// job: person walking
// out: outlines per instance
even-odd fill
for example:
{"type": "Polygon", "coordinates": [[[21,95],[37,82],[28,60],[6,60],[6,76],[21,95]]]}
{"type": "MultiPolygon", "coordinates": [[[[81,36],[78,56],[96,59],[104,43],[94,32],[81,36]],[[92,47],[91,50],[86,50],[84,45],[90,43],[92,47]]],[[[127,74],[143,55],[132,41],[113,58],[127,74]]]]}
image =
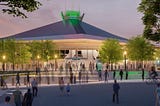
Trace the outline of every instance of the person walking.
{"type": "Polygon", "coordinates": [[[26,93],[24,94],[23,103],[22,101],[22,106],[32,106],[33,96],[30,89],[28,89],[26,93]]]}
{"type": "Polygon", "coordinates": [[[38,90],[38,83],[35,78],[34,78],[32,82],[31,83],[32,89],[33,97],[36,96],[37,96],[38,90]]]}
{"type": "Polygon", "coordinates": [[[119,104],[119,91],[120,87],[116,80],[114,80],[113,89],[113,95],[112,102],[115,103],[115,97],[116,99],[117,104],[119,104]]]}
{"type": "Polygon", "coordinates": [[[81,82],[82,73],[80,69],[78,76],[79,82],[80,84],[81,82]]]}
{"type": "Polygon", "coordinates": [[[123,78],[123,73],[122,68],[119,73],[121,81],[123,78]]]}
{"type": "Polygon", "coordinates": [[[16,78],[16,82],[17,80],[16,85],[16,87],[18,83],[20,87],[20,77],[19,73],[17,73],[16,78]]]}
{"type": "Polygon", "coordinates": [[[144,69],[142,69],[142,79],[144,82],[144,69]]]}
{"type": "Polygon", "coordinates": [[[70,71],[70,83],[73,84],[73,73],[74,72],[70,71]]]}
{"type": "Polygon", "coordinates": [[[67,96],[71,95],[70,94],[71,87],[69,83],[68,83],[66,87],[67,96]]]}
{"type": "Polygon", "coordinates": [[[103,80],[102,79],[102,71],[101,73],[102,69],[102,63],[101,62],[97,62],[96,67],[97,68],[99,81],[103,80]]]}
{"type": "Polygon", "coordinates": [[[63,77],[60,77],[59,80],[59,86],[61,93],[61,95],[64,95],[64,82],[63,77]]]}
{"type": "Polygon", "coordinates": [[[22,99],[23,95],[22,97],[22,92],[20,91],[18,85],[16,89],[13,93],[13,96],[15,105],[18,106],[22,106],[22,99]]]}
{"type": "Polygon", "coordinates": [[[109,74],[107,69],[106,68],[104,75],[105,79],[105,83],[107,81],[108,83],[108,80],[109,74]]]}
{"type": "Polygon", "coordinates": [[[126,69],[126,81],[128,78],[128,71],[126,69]]]}
{"type": "Polygon", "coordinates": [[[113,69],[113,79],[115,79],[116,73],[115,69],[114,71],[113,69]]]}
{"type": "Polygon", "coordinates": [[[27,79],[27,84],[26,82],[27,87],[30,87],[30,79],[29,72],[28,72],[26,77],[27,79]]]}

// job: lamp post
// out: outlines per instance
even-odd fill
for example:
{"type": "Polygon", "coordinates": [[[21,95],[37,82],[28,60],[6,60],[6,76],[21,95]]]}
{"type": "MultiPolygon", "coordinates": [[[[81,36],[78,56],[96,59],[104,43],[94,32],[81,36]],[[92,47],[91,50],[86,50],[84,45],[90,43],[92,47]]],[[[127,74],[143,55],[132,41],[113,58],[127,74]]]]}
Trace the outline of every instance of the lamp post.
{"type": "Polygon", "coordinates": [[[2,57],[3,61],[2,68],[4,72],[5,70],[5,62],[6,56],[4,55],[2,57]]]}
{"type": "Polygon", "coordinates": [[[124,60],[125,70],[126,72],[126,57],[127,53],[128,52],[124,51],[124,60]]]}
{"type": "Polygon", "coordinates": [[[54,64],[55,68],[55,72],[57,67],[56,64],[57,54],[54,55],[55,61],[55,66],[54,64]]]}

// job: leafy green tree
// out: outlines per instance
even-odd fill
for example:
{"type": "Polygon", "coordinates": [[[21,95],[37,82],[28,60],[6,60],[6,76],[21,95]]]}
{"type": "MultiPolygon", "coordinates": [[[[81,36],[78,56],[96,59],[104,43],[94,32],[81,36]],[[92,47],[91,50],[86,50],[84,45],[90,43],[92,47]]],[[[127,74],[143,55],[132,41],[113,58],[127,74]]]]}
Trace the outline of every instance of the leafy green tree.
{"type": "Polygon", "coordinates": [[[140,67],[138,68],[142,68],[143,64],[143,61],[150,60],[152,60],[153,59],[154,49],[153,45],[143,37],[139,36],[138,36],[136,37],[135,37],[129,40],[127,44],[127,53],[128,51],[127,55],[129,58],[130,59],[134,61],[138,61],[140,63],[139,65],[140,67]]]}
{"type": "Polygon", "coordinates": [[[42,42],[38,41],[33,41],[29,44],[30,48],[31,57],[32,61],[33,61],[37,60],[37,56],[39,56],[39,60],[40,58],[41,60],[43,47],[42,42]]]}
{"type": "Polygon", "coordinates": [[[154,54],[154,59],[160,59],[160,48],[156,48],[154,54]]]}
{"type": "Polygon", "coordinates": [[[144,37],[150,40],[156,41],[160,41],[160,0],[142,0],[140,4],[139,5],[138,10],[144,14],[143,18],[142,16],[143,23],[145,26],[143,36],[144,34],[144,37]]]}
{"type": "Polygon", "coordinates": [[[54,59],[55,48],[56,48],[54,43],[51,41],[47,40],[43,42],[42,43],[42,50],[43,48],[42,58],[46,61],[53,59],[54,59]]]}
{"type": "Polygon", "coordinates": [[[121,45],[120,45],[118,40],[114,39],[106,39],[103,43],[103,44],[100,49],[99,51],[99,55],[101,60],[103,63],[107,63],[111,64],[111,70],[113,70],[113,68],[112,64],[117,62],[122,59],[122,50],[121,45]]]}
{"type": "Polygon", "coordinates": [[[12,65],[13,70],[15,70],[15,64],[17,59],[18,53],[17,55],[18,51],[18,48],[17,50],[18,46],[15,40],[13,39],[6,39],[5,42],[5,48],[6,52],[7,62],[8,62],[12,63],[13,67],[12,65]]]}
{"type": "Polygon", "coordinates": [[[5,62],[7,61],[6,54],[5,44],[5,40],[0,40],[0,54],[1,58],[0,56],[0,61],[2,64],[2,69],[4,72],[5,68],[5,62]]]}
{"type": "Polygon", "coordinates": [[[1,10],[5,13],[11,14],[15,17],[16,16],[21,16],[23,18],[27,18],[27,15],[26,17],[25,12],[31,12],[37,10],[41,4],[39,1],[35,0],[0,0],[0,7],[1,5],[3,9],[1,10]]]}
{"type": "Polygon", "coordinates": [[[24,65],[25,64],[26,64],[30,62],[31,58],[30,47],[26,44],[22,42],[18,42],[18,46],[19,44],[18,49],[20,51],[17,51],[18,56],[17,54],[17,56],[16,63],[21,64],[22,69],[23,71],[24,65]]]}
{"type": "Polygon", "coordinates": [[[5,44],[5,40],[0,40],[0,54],[1,58],[0,56],[0,61],[3,62],[3,60],[2,56],[6,55],[5,44]]]}

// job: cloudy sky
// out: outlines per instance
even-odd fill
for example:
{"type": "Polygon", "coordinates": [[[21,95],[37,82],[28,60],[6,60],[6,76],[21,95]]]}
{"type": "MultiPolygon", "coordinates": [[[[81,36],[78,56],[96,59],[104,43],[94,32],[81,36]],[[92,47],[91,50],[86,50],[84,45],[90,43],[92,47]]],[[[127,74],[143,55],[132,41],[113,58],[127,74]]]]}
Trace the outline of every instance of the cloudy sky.
{"type": "Polygon", "coordinates": [[[73,10],[79,10],[82,12],[80,13],[85,13],[84,21],[90,24],[100,28],[111,33],[124,37],[129,38],[143,33],[143,25],[141,20],[142,14],[138,12],[137,13],[137,8],[141,0],[40,0],[43,5],[41,6],[39,10],[36,11],[31,13],[26,13],[29,18],[25,19],[22,19],[19,17],[14,18],[10,15],[1,13],[0,11],[0,37],[7,36],[26,31],[35,28],[42,26],[62,20],[61,19],[60,12],[63,11],[72,9],[73,10]]]}

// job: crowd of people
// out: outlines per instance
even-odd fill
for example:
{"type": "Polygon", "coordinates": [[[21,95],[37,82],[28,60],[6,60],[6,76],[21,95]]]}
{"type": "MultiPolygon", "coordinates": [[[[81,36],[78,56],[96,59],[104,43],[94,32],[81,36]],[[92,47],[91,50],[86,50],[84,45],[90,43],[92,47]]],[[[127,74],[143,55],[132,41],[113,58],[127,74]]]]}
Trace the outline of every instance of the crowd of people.
{"type": "MultiPolygon", "coordinates": [[[[28,89],[27,92],[25,92],[24,96],[23,94],[19,88],[20,84],[20,75],[21,74],[17,73],[16,78],[16,89],[13,93],[13,97],[15,105],[18,106],[32,106],[32,103],[34,99],[34,97],[37,97],[38,93],[38,82],[36,78],[32,78],[34,79],[30,82],[30,78],[29,71],[26,75],[26,84],[28,89]]],[[[83,70],[79,71],[78,76],[78,77],[74,75],[71,66],[69,69],[70,76],[69,74],[69,80],[67,80],[63,77],[62,76],[58,77],[59,88],[61,93],[59,94],[64,95],[66,95],[65,94],[69,96],[71,92],[71,85],[76,83],[77,82],[76,79],[77,78],[79,79],[79,83],[81,83],[82,75],[83,70]]],[[[117,75],[121,81],[122,80],[124,79],[124,73],[126,73],[125,78],[127,81],[128,77],[128,71],[124,70],[121,69],[119,72],[114,70],[113,73],[112,77],[114,81],[113,86],[113,97],[112,99],[113,103],[119,103],[119,94],[120,86],[117,82],[117,75]],[[120,74],[115,74],[118,72],[120,74]]],[[[101,64],[97,64],[96,69],[97,69],[98,77],[97,79],[100,81],[102,81],[102,76],[104,76],[104,82],[108,82],[110,76],[109,71],[107,68],[105,69],[103,75],[102,72],[102,68],[101,64]]],[[[158,75],[154,67],[153,66],[149,72],[149,76],[153,78],[156,78],[158,75]]],[[[10,101],[11,97],[10,96],[6,96],[5,101],[3,104],[4,105],[0,105],[1,106],[10,106],[10,101]]],[[[142,69],[142,80],[146,79],[145,78],[145,71],[146,70],[142,69]]],[[[87,81],[89,78],[88,74],[85,75],[87,81]]],[[[1,84],[4,83],[3,78],[2,76],[1,79],[1,84]]],[[[158,85],[158,89],[160,86],[160,85],[158,85]]],[[[157,92],[159,92],[158,90],[157,92]]],[[[82,66],[83,68],[83,65],[82,66]]]]}

